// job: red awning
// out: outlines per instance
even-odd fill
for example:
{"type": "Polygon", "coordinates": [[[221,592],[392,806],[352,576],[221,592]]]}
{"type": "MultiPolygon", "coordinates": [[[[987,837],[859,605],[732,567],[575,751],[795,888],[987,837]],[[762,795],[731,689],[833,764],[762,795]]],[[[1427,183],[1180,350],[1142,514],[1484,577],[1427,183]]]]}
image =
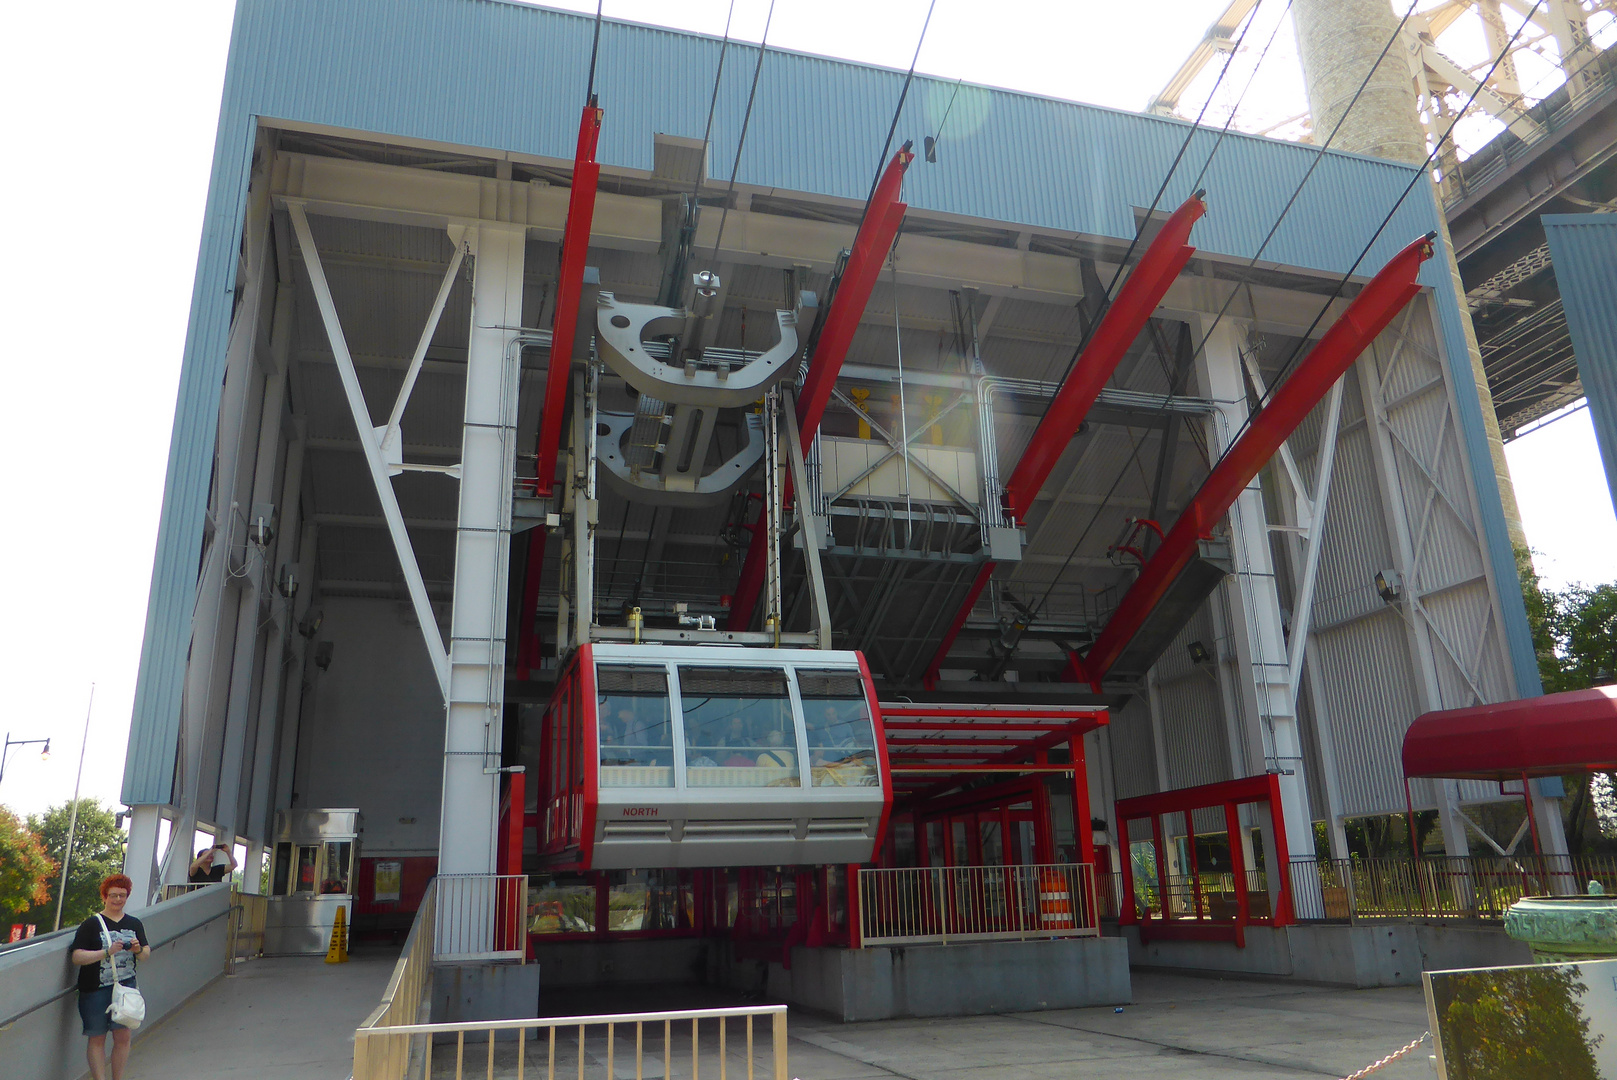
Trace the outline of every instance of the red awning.
{"type": "Polygon", "coordinates": [[[1430,712],[1418,717],[1405,734],[1402,752],[1404,776],[1504,780],[1592,771],[1617,770],[1617,685],[1460,709],[1430,712]]]}

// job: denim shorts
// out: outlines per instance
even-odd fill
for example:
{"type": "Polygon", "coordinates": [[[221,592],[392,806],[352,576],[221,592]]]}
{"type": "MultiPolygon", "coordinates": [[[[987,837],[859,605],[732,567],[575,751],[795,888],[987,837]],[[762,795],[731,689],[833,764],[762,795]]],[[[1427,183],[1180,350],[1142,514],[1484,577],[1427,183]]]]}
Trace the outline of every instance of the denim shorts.
{"type": "Polygon", "coordinates": [[[108,985],[91,992],[80,992],[78,998],[78,1009],[83,1025],[83,1035],[91,1037],[104,1036],[111,1030],[124,1030],[126,1026],[112,1022],[108,1011],[112,1003],[113,987],[108,985]]]}

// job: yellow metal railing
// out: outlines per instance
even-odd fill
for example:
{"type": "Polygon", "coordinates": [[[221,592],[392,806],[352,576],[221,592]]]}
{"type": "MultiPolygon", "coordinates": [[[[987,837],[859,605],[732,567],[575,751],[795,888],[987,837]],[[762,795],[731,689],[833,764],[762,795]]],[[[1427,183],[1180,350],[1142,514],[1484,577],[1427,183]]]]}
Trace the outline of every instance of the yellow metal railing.
{"type": "Polygon", "coordinates": [[[403,1080],[409,1068],[414,1042],[413,1033],[396,1030],[402,1027],[413,1026],[420,1017],[421,1004],[430,991],[437,919],[437,879],[428,885],[380,1004],[356,1030],[353,1077],[357,1080],[403,1080]]]}
{"type": "Polygon", "coordinates": [[[357,1031],[353,1080],[401,1080],[410,1066],[408,1053],[401,1055],[391,1047],[416,1041],[421,1076],[458,1080],[471,1076],[554,1080],[562,1076],[614,1078],[627,1075],[631,1061],[636,1080],[647,1076],[670,1077],[675,1064],[689,1060],[692,1080],[704,1075],[729,1080],[731,1073],[751,1079],[789,1080],[786,1005],[755,1007],[386,1026],[364,1026],[357,1031]],[[433,1064],[434,1053],[453,1055],[453,1069],[433,1064]],[[758,1020],[769,1019],[768,1039],[756,1030],[758,1020]]]}
{"type": "Polygon", "coordinates": [[[1014,940],[1098,935],[1099,909],[1091,864],[1044,864],[1040,865],[860,869],[857,893],[860,945],[872,945],[979,940],[1014,940]]]}

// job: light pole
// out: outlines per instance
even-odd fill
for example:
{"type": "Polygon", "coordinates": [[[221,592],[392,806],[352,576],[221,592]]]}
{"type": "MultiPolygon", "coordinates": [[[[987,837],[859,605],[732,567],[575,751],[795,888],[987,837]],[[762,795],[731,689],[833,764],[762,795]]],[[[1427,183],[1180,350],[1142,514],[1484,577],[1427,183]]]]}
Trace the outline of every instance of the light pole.
{"type": "Polygon", "coordinates": [[[63,855],[53,930],[60,930],[65,891],[68,879],[68,871],[75,832],[84,759],[87,747],[90,719],[93,706],[95,684],[91,682],[84,731],[78,770],[70,813],[70,821],[63,855]]]}
{"type": "Polygon", "coordinates": [[[12,740],[8,732],[3,745],[0,749],[0,779],[3,779],[5,763],[10,747],[14,745],[26,745],[43,743],[44,747],[40,755],[41,760],[48,760],[50,752],[50,738],[40,739],[12,740]]]}

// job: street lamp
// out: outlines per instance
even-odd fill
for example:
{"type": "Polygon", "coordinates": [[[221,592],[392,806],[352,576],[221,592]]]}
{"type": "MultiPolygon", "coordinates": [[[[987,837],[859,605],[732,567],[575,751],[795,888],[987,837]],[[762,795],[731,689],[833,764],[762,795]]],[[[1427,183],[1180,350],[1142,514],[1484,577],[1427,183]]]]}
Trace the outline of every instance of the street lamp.
{"type": "Polygon", "coordinates": [[[3,745],[0,749],[0,779],[3,779],[5,762],[11,746],[18,745],[43,744],[43,749],[40,754],[41,761],[48,760],[50,755],[50,738],[41,739],[13,740],[8,732],[3,745]]]}

